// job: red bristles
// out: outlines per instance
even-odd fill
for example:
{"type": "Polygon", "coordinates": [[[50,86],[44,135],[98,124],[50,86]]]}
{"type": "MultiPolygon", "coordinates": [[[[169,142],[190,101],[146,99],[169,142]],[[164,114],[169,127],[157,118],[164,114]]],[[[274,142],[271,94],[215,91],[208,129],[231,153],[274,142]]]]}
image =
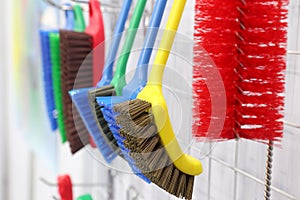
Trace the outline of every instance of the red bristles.
{"type": "MultiPolygon", "coordinates": [[[[194,107],[193,112],[194,118],[193,129],[193,133],[195,137],[201,140],[205,138],[216,140],[232,139],[238,137],[262,141],[267,140],[277,141],[282,137],[283,127],[282,119],[283,115],[284,99],[283,95],[284,91],[284,71],[286,67],[287,17],[287,0],[222,0],[196,0],[195,13],[195,27],[194,70],[193,77],[194,107]],[[226,92],[226,113],[224,127],[221,133],[211,135],[208,131],[210,124],[215,117],[222,118],[222,116],[212,116],[212,100],[213,96],[211,92],[208,88],[215,88],[218,86],[209,86],[207,80],[212,77],[204,77],[209,73],[202,73],[215,66],[203,59],[205,56],[202,47],[206,50],[213,60],[223,79],[223,83],[216,80],[215,84],[224,84],[226,92]]],[[[214,76],[213,72],[209,76],[214,76]]]]}
{"type": "Polygon", "coordinates": [[[238,39],[236,34],[240,27],[237,19],[239,15],[237,9],[239,2],[230,0],[196,0],[195,33],[194,37],[196,42],[194,52],[194,72],[193,76],[194,106],[194,115],[193,132],[196,138],[207,138],[219,140],[230,139],[235,137],[232,127],[234,126],[234,109],[235,99],[234,97],[237,92],[235,85],[236,79],[238,78],[235,74],[235,68],[239,65],[236,59],[238,51],[237,53],[236,43],[238,39]],[[212,95],[208,88],[214,87],[218,87],[219,84],[224,84],[227,98],[227,105],[226,116],[212,116],[212,101],[211,97],[217,95],[212,95]],[[208,132],[209,127],[214,118],[225,118],[224,127],[221,133],[217,133],[217,130],[213,130],[212,132],[208,132]],[[213,73],[207,73],[210,77],[206,77],[203,72],[203,70],[212,71],[216,66],[223,80],[217,80],[214,82],[207,80],[216,75],[213,73]],[[205,49],[211,57],[215,64],[215,65],[202,59],[206,56],[204,52],[199,50],[202,46],[205,49]]]}

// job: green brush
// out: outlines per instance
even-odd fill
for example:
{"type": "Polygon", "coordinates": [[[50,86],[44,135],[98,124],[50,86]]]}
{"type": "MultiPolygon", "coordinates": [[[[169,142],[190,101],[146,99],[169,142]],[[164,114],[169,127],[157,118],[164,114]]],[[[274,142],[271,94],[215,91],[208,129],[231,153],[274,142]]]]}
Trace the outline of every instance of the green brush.
{"type": "MultiPolygon", "coordinates": [[[[58,32],[54,32],[56,33],[50,33],[49,38],[50,44],[50,48],[52,67],[52,75],[54,92],[55,104],[57,112],[57,121],[59,130],[61,137],[62,143],[65,143],[67,140],[65,126],[64,122],[63,107],[62,87],[61,80],[60,49],[60,37],[58,32]]],[[[74,18],[74,31],[80,32],[84,31],[86,27],[83,15],[82,9],[79,5],[75,5],[73,6],[74,18]]]]}

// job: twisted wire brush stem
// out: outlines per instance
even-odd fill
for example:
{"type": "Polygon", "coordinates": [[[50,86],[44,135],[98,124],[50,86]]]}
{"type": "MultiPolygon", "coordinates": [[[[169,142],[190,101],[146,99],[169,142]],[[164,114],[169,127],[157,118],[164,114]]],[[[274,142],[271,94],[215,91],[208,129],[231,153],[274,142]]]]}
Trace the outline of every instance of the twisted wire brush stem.
{"type": "Polygon", "coordinates": [[[265,185],[265,196],[264,194],[265,200],[270,200],[271,198],[271,188],[272,172],[273,153],[273,141],[270,140],[268,145],[267,156],[266,170],[265,185]]]}

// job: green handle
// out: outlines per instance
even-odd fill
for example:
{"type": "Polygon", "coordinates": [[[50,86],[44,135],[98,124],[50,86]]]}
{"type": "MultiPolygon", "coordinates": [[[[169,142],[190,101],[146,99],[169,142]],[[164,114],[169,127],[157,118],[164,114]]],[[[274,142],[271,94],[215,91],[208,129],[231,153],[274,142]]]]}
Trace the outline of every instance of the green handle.
{"type": "Polygon", "coordinates": [[[113,80],[111,82],[111,86],[112,84],[115,88],[117,95],[122,95],[122,90],[123,88],[126,84],[125,75],[127,64],[129,57],[135,38],[145,7],[147,0],[138,0],[131,19],[128,31],[126,35],[125,42],[121,52],[121,54],[118,60],[116,67],[116,72],[115,72],[113,80]]]}
{"type": "Polygon", "coordinates": [[[75,18],[74,21],[74,31],[79,32],[84,32],[86,28],[85,20],[84,19],[83,12],[81,6],[77,5],[75,5],[73,6],[74,18],[75,18]]]}
{"type": "Polygon", "coordinates": [[[92,196],[88,194],[84,195],[83,195],[77,198],[77,200],[92,200],[92,196]]]}

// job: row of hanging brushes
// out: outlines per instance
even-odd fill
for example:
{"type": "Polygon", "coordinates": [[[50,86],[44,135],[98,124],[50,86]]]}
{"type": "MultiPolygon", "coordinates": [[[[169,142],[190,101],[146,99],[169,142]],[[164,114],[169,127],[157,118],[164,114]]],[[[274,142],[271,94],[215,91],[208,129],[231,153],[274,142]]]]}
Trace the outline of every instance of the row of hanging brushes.
{"type": "MultiPolygon", "coordinates": [[[[148,183],[152,182],[177,197],[192,198],[194,176],[202,173],[202,164],[196,159],[183,153],[177,141],[171,125],[166,104],[162,92],[162,81],[163,73],[180,21],[186,1],[174,0],[168,19],[148,82],[147,77],[148,66],[152,51],[167,1],[161,0],[156,1],[147,32],[146,37],[133,79],[126,85],[125,76],[127,63],[147,1],[143,0],[138,0],[135,6],[120,57],[116,59],[117,53],[124,28],[132,2],[132,0],[125,0],[120,12],[107,58],[104,65],[104,44],[104,29],[99,1],[91,0],[89,4],[90,16],[90,23],[87,29],[84,29],[84,21],[82,15],[82,11],[79,6],[72,6],[73,12],[67,9],[66,14],[67,24],[64,30],[50,34],[50,42],[53,70],[52,76],[45,80],[45,87],[54,85],[54,90],[50,87],[49,91],[55,94],[47,98],[47,102],[52,128],[55,129],[55,117],[50,116],[55,109],[58,113],[58,123],[63,142],[67,139],[70,143],[71,150],[74,154],[89,142],[88,136],[90,135],[105,159],[109,164],[118,155],[124,158],[132,168],[134,172],[148,183]],[[116,70],[113,77],[113,68],[116,60],[116,70]],[[72,98],[75,107],[73,107],[68,92],[72,98]],[[55,106],[52,105],[55,98],[55,106]],[[167,124],[162,124],[163,120],[167,124]]],[[[48,47],[44,43],[43,48],[48,47]]],[[[43,73],[48,75],[49,71],[43,73]]]]}
{"type": "MultiPolygon", "coordinates": [[[[254,2],[240,1],[221,2],[206,0],[197,0],[195,7],[195,38],[194,97],[194,114],[193,133],[196,138],[214,140],[223,140],[243,137],[262,141],[271,140],[270,145],[282,137],[283,80],[283,71],[285,67],[286,37],[286,2],[272,0],[265,2],[258,0],[254,2]],[[220,109],[224,111],[215,113],[214,97],[220,97],[221,90],[224,83],[226,106],[220,109]],[[221,74],[222,82],[218,82],[209,72],[213,72],[214,65],[221,74]],[[207,53],[213,60],[214,64],[207,62],[207,53]],[[214,85],[207,85],[212,80],[216,80],[214,85]],[[223,123],[224,127],[215,126],[223,123]],[[209,91],[210,87],[217,91],[209,91]]],[[[162,81],[163,73],[186,1],[175,0],[155,60],[149,79],[147,83],[147,67],[165,6],[167,1],[157,0],[146,37],[143,50],[139,60],[134,78],[126,85],[125,78],[126,66],[146,2],[142,0],[138,0],[136,4],[121,54],[116,63],[116,71],[112,79],[114,62],[132,1],[128,0],[123,3],[115,31],[112,44],[105,64],[101,81],[96,85],[96,80],[101,76],[93,77],[93,87],[70,91],[74,103],[79,112],[80,118],[77,112],[73,114],[70,101],[62,105],[64,117],[68,117],[70,121],[64,121],[66,127],[69,122],[73,134],[67,134],[70,143],[80,144],[83,139],[83,144],[74,149],[74,153],[88,143],[86,128],[106,160],[110,162],[118,155],[127,160],[135,173],[148,182],[153,182],[172,194],[190,199],[192,197],[193,177],[201,173],[202,169],[201,164],[198,160],[183,153],[176,139],[169,119],[167,107],[162,94],[162,81]],[[79,125],[76,130],[74,124],[74,118],[79,125]],[[76,136],[74,140],[69,139],[72,135],[76,136]]],[[[92,45],[91,39],[83,34],[72,34],[79,35],[71,42],[61,46],[63,51],[59,54],[65,62],[61,62],[62,66],[69,60],[81,66],[82,60],[76,59],[75,53],[82,53],[84,48],[88,53],[92,45]],[[77,45],[82,46],[81,50],[77,45]]],[[[69,86],[64,89],[63,99],[69,99],[67,93],[73,86],[78,69],[65,67],[66,72],[61,71],[60,84],[69,86]],[[69,81],[63,78],[72,76],[69,81]]],[[[104,58],[99,51],[93,58],[86,61],[86,75],[79,79],[79,88],[88,87],[85,82],[89,77],[89,71],[95,76],[95,71],[102,68],[94,59],[101,58],[104,62],[104,58]],[[95,67],[91,70],[92,62],[95,67]]],[[[49,101],[49,117],[54,105],[49,101]]],[[[45,73],[49,66],[45,65],[45,73]]],[[[45,80],[50,79],[45,75],[45,80]]],[[[51,123],[54,129],[55,123],[51,123]]],[[[265,196],[269,196],[268,190],[265,196]]]]}
{"type": "MultiPolygon", "coordinates": [[[[100,61],[90,54],[94,47],[104,41],[104,28],[99,1],[89,1],[89,10],[90,14],[89,19],[90,22],[88,27],[86,27],[81,6],[68,4],[64,5],[66,20],[65,28],[60,30],[41,31],[41,43],[43,51],[43,68],[45,91],[47,103],[48,113],[52,129],[55,130],[58,126],[62,142],[69,141],[72,154],[77,152],[89,142],[88,134],[82,122],[81,131],[77,131],[74,124],[75,120],[79,128],[80,120],[79,115],[73,115],[72,108],[72,101],[67,92],[75,87],[81,87],[92,86],[95,78],[91,75],[101,73],[101,67],[95,66],[101,66],[100,61]],[[78,73],[80,69],[83,73],[78,73]],[[75,85],[75,80],[77,81],[75,85]]],[[[104,51],[98,51],[99,56],[104,58],[104,51]]]]}

